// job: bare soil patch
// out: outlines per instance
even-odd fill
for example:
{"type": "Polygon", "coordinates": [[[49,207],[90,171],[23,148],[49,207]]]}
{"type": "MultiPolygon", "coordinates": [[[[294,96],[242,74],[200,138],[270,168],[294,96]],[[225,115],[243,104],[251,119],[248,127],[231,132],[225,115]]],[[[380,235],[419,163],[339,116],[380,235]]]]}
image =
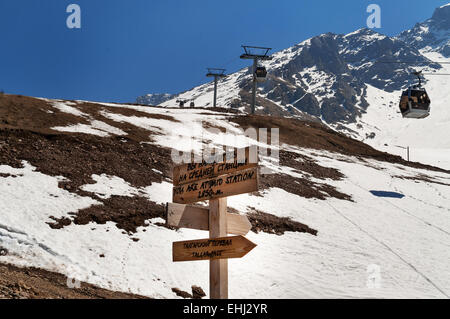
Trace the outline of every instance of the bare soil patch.
{"type": "Polygon", "coordinates": [[[317,230],[313,229],[306,225],[299,222],[295,221],[290,218],[286,217],[280,217],[253,209],[253,211],[247,214],[249,220],[252,225],[252,231],[257,232],[255,233],[263,232],[271,234],[282,235],[287,231],[292,232],[308,233],[315,236],[318,234],[317,230]]]}
{"type": "Polygon", "coordinates": [[[80,288],[69,288],[67,284],[67,276],[37,268],[21,268],[14,266],[0,263],[0,299],[146,299],[146,297],[126,293],[116,292],[100,288],[91,284],[80,282],[80,288]]]}
{"type": "Polygon", "coordinates": [[[312,159],[306,156],[286,151],[279,151],[280,161],[280,165],[290,167],[300,174],[305,173],[307,177],[302,178],[284,174],[269,174],[261,176],[260,185],[262,190],[274,187],[282,189],[290,193],[307,198],[314,198],[324,200],[329,197],[339,198],[338,199],[352,201],[351,196],[343,193],[339,191],[333,186],[325,182],[321,183],[315,182],[308,179],[308,175],[318,179],[327,180],[325,179],[336,180],[340,180],[345,177],[341,172],[333,168],[324,167],[318,164],[312,159]]]}
{"type": "Polygon", "coordinates": [[[141,143],[121,137],[100,137],[84,134],[45,134],[20,130],[0,130],[0,141],[4,141],[7,147],[3,147],[0,153],[0,163],[12,166],[17,168],[22,167],[21,161],[25,160],[37,168],[42,173],[53,176],[63,176],[69,180],[61,183],[61,187],[71,191],[77,192],[82,185],[95,183],[91,177],[94,173],[99,175],[103,174],[120,177],[135,187],[149,186],[153,182],[160,182],[171,174],[171,163],[169,150],[151,144],[141,143]],[[164,175],[159,174],[151,169],[161,171],[164,175]]]}
{"type": "Polygon", "coordinates": [[[65,217],[59,219],[51,218],[56,222],[49,222],[50,227],[54,229],[59,229],[70,225],[72,222],[77,225],[85,225],[91,222],[99,224],[104,224],[110,221],[116,223],[117,228],[124,230],[130,235],[136,232],[137,228],[142,226],[146,226],[146,221],[157,217],[165,219],[165,206],[157,204],[143,197],[135,196],[136,197],[113,196],[108,199],[102,199],[103,204],[89,207],[69,214],[71,218],[65,217]]]}
{"type": "Polygon", "coordinates": [[[57,126],[63,126],[81,124],[89,124],[88,120],[82,117],[76,116],[72,114],[61,112],[55,108],[48,102],[44,100],[18,95],[4,95],[0,100],[0,129],[19,129],[47,133],[54,132],[49,128],[57,126]]]}

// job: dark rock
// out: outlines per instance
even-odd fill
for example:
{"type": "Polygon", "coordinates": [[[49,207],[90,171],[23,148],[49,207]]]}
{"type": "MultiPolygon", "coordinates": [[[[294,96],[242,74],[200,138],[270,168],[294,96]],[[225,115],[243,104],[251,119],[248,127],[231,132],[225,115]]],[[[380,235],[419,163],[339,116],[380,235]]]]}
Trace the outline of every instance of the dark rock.
{"type": "Polygon", "coordinates": [[[8,251],[6,248],[0,247],[0,256],[4,256],[8,255],[9,252],[8,251]]]}
{"type": "Polygon", "coordinates": [[[206,296],[206,294],[201,287],[193,285],[192,288],[192,293],[193,299],[201,299],[206,296]]]}
{"type": "Polygon", "coordinates": [[[192,299],[193,297],[192,295],[187,292],[181,290],[177,288],[172,288],[172,293],[173,291],[176,295],[185,299],[192,299]]]}

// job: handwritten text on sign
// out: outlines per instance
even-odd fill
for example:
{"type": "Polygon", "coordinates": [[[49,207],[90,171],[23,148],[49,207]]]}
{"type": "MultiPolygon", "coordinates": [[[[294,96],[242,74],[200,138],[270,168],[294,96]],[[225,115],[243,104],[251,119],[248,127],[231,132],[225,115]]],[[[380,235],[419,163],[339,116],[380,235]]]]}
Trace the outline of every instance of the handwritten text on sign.
{"type": "Polygon", "coordinates": [[[252,149],[248,148],[240,149],[225,155],[224,161],[219,163],[216,162],[210,163],[205,162],[201,163],[191,163],[179,165],[174,168],[173,177],[173,184],[176,185],[184,184],[196,181],[233,173],[255,167],[257,167],[257,153],[253,154],[252,149]]]}
{"type": "Polygon", "coordinates": [[[184,261],[207,260],[216,259],[239,258],[244,256],[257,245],[242,236],[233,236],[231,237],[225,237],[210,239],[176,242],[173,243],[173,261],[184,261]]]}
{"type": "Polygon", "coordinates": [[[258,173],[257,168],[253,168],[244,171],[240,171],[235,173],[218,177],[180,185],[173,188],[173,203],[187,204],[207,200],[220,198],[230,196],[257,191],[258,189],[258,173]]]}

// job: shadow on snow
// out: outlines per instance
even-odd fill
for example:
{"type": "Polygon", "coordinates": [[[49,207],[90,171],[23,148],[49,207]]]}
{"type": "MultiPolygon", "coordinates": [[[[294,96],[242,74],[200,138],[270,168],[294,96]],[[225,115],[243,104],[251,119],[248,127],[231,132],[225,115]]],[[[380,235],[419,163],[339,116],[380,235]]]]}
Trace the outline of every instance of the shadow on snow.
{"type": "Polygon", "coordinates": [[[370,194],[371,193],[375,196],[380,197],[397,198],[401,199],[402,198],[406,196],[404,195],[396,192],[386,191],[382,191],[370,190],[370,194]]]}

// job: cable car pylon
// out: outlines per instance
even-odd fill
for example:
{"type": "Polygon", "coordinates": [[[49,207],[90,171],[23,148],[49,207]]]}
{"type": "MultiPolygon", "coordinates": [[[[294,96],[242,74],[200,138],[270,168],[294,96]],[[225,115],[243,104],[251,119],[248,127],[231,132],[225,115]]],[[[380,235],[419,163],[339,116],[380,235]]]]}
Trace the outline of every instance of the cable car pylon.
{"type": "Polygon", "coordinates": [[[260,47],[250,46],[244,46],[243,44],[242,48],[244,49],[245,53],[240,56],[241,59],[249,59],[253,60],[253,86],[252,95],[251,114],[254,114],[255,112],[256,99],[257,83],[265,81],[267,74],[267,70],[263,67],[258,67],[258,61],[272,60],[272,57],[268,55],[269,51],[273,48],[260,47]],[[251,53],[252,49],[260,50],[261,54],[251,53]]]}
{"type": "Polygon", "coordinates": [[[217,87],[218,81],[221,77],[222,78],[227,76],[223,73],[227,70],[223,69],[215,68],[207,68],[208,72],[206,75],[208,77],[214,77],[214,90],[213,107],[216,107],[217,105],[217,87]]]}

